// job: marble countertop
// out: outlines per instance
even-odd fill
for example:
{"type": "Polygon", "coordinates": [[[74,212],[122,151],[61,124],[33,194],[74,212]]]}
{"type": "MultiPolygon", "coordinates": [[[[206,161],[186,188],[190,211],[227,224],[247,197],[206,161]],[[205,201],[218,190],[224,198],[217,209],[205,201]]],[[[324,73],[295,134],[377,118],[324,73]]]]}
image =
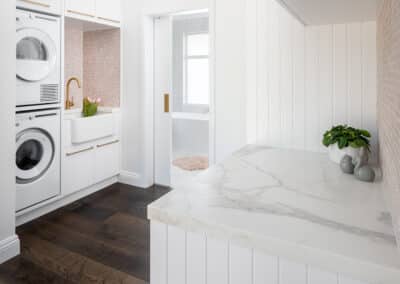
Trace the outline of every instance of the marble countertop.
{"type": "Polygon", "coordinates": [[[148,219],[180,227],[189,231],[204,233],[208,236],[235,242],[240,245],[261,250],[269,254],[312,265],[335,272],[339,272],[372,283],[400,283],[400,259],[391,223],[391,218],[385,206],[380,181],[372,184],[357,181],[353,176],[342,174],[338,166],[330,161],[326,154],[313,153],[293,150],[284,150],[250,145],[239,151],[222,163],[211,168],[194,179],[191,183],[176,189],[148,207],[148,219]]]}

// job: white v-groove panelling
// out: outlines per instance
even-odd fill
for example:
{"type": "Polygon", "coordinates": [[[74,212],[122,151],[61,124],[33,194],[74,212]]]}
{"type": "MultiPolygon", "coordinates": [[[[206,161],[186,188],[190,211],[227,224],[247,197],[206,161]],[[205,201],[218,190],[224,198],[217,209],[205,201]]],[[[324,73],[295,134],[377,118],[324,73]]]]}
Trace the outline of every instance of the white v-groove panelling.
{"type": "Polygon", "coordinates": [[[281,258],[268,255],[256,250],[240,247],[229,242],[208,238],[204,234],[187,232],[177,227],[151,221],[151,284],[323,284],[367,284],[349,278],[338,273],[328,272],[315,267],[297,263],[281,258]]]}
{"type": "Polygon", "coordinates": [[[320,152],[325,150],[321,144],[323,132],[335,124],[349,124],[356,127],[364,127],[373,133],[373,150],[376,155],[377,149],[376,101],[377,92],[376,79],[376,23],[372,22],[317,26],[305,26],[275,0],[249,0],[247,4],[247,97],[247,116],[248,142],[255,142],[277,147],[301,149],[320,152]]]}

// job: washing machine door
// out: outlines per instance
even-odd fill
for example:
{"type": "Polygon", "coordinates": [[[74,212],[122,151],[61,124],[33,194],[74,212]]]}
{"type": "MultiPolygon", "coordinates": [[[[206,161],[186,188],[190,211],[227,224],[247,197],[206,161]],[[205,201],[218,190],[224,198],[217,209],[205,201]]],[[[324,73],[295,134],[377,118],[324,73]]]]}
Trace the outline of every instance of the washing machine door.
{"type": "Polygon", "coordinates": [[[57,54],[56,45],[48,34],[36,28],[23,28],[18,30],[17,29],[16,50],[16,61],[17,77],[23,81],[36,82],[43,80],[50,74],[55,67],[57,60],[57,54]]]}
{"type": "Polygon", "coordinates": [[[32,183],[41,178],[47,171],[50,167],[54,159],[55,149],[53,141],[48,133],[40,129],[29,129],[18,133],[16,141],[17,146],[16,155],[16,180],[18,184],[27,184],[32,183]]]}

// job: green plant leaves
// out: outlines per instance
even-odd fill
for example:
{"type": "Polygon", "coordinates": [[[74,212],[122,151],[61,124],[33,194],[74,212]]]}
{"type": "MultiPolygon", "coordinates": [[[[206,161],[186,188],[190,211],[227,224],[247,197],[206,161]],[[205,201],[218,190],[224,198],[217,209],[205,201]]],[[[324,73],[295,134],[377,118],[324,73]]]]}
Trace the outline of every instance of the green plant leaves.
{"type": "Polygon", "coordinates": [[[365,147],[370,151],[370,141],[371,135],[369,131],[362,129],[356,129],[352,127],[345,125],[340,125],[332,127],[330,131],[325,132],[322,143],[327,147],[331,145],[338,144],[339,150],[347,147],[360,148],[365,147]]]}

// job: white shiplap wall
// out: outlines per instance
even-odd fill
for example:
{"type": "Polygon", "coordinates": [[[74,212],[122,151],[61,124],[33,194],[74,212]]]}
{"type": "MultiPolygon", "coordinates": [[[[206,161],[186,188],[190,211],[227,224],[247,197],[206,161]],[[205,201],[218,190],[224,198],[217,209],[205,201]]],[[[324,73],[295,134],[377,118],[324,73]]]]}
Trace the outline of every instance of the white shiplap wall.
{"type": "Polygon", "coordinates": [[[176,227],[152,221],[151,226],[151,269],[150,284],[366,284],[347,277],[338,273],[324,271],[312,266],[293,262],[279,257],[271,256],[253,249],[240,247],[227,241],[223,241],[210,238],[203,234],[188,232],[176,227]]]}
{"type": "Polygon", "coordinates": [[[247,55],[247,127],[248,143],[256,142],[278,147],[291,148],[315,151],[325,151],[321,143],[323,132],[335,124],[348,124],[370,130],[374,136],[373,147],[375,154],[377,145],[376,104],[376,23],[372,22],[317,26],[305,26],[274,0],[249,0],[247,7],[247,55]]]}

